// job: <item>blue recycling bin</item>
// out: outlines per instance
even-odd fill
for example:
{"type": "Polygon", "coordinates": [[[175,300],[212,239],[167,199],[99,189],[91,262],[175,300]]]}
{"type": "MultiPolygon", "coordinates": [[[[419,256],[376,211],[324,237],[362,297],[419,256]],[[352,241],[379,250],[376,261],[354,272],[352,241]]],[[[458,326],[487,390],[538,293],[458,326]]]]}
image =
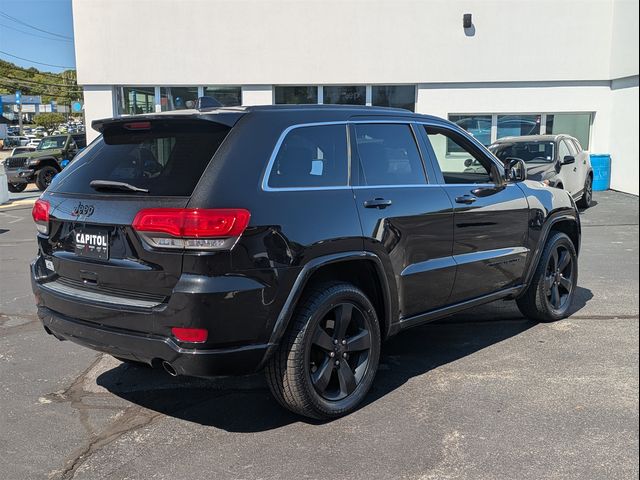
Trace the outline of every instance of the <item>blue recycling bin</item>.
{"type": "Polygon", "coordinates": [[[591,154],[590,158],[594,176],[593,179],[593,191],[602,191],[610,189],[611,173],[611,156],[608,154],[591,154]]]}

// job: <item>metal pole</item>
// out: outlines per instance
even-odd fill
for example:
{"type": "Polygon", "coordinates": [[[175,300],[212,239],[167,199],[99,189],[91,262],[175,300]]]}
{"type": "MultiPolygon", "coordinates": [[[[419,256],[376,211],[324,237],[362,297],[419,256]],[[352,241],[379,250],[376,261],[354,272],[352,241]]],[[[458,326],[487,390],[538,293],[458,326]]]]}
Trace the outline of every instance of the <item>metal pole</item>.
{"type": "Polygon", "coordinates": [[[19,126],[19,135],[22,136],[23,132],[23,127],[22,108],[22,102],[21,100],[18,106],[19,126]]]}

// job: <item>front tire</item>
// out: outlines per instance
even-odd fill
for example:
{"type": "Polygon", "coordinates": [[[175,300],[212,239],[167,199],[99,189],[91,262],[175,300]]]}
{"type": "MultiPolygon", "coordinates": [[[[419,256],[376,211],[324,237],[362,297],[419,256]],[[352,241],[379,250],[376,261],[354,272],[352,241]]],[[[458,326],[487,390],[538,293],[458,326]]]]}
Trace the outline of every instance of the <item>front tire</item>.
{"type": "Polygon", "coordinates": [[[575,294],[578,274],[577,255],[572,241],[566,234],[559,232],[552,232],[552,236],[548,239],[537,268],[529,285],[523,295],[517,299],[517,304],[522,314],[527,317],[542,322],[551,322],[567,317],[575,294]]]}
{"type": "Polygon", "coordinates": [[[50,166],[45,166],[37,171],[35,183],[39,190],[44,191],[50,184],[53,178],[58,172],[54,167],[50,166]]]}
{"type": "Polygon", "coordinates": [[[25,190],[28,184],[26,183],[8,183],[8,188],[9,192],[15,193],[19,193],[25,190]]]}
{"type": "Polygon", "coordinates": [[[271,392],[281,405],[297,414],[317,419],[330,419],[346,415],[356,408],[370,389],[377,371],[380,354],[380,330],[376,311],[369,299],[359,288],[347,283],[330,283],[316,286],[307,292],[296,309],[290,325],[282,340],[279,348],[267,363],[266,376],[271,392]]]}

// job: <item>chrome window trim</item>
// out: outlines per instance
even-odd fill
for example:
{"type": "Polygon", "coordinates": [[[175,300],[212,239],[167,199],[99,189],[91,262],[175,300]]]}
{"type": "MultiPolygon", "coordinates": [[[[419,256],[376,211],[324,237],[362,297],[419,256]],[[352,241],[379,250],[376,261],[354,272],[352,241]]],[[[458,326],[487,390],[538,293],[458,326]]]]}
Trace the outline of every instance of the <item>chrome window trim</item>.
{"type": "MultiPolygon", "coordinates": [[[[395,120],[389,119],[373,120],[349,120],[322,122],[315,122],[291,125],[283,130],[278,139],[270,157],[261,182],[261,189],[266,192],[298,191],[345,190],[355,188],[350,185],[351,179],[351,154],[350,135],[348,126],[351,124],[367,124],[376,123],[399,124],[405,124],[410,126],[417,121],[413,118],[409,118],[406,120],[395,120]],[[293,130],[299,128],[319,126],[324,126],[326,125],[345,125],[348,157],[347,159],[348,169],[347,185],[316,187],[270,187],[268,183],[274,164],[282,144],[287,135],[293,130]]],[[[388,185],[387,188],[399,187],[402,185],[388,185]]],[[[411,185],[412,186],[429,186],[429,184],[411,185]]],[[[380,188],[375,186],[366,186],[366,188],[380,188]]]]}

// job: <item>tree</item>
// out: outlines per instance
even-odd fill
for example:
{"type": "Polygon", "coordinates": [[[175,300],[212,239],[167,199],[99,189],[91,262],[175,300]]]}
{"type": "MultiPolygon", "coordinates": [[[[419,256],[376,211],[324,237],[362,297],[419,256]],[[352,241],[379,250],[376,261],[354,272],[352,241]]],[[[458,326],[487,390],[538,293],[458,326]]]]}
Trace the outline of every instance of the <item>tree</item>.
{"type": "Polygon", "coordinates": [[[44,127],[49,134],[59,125],[65,121],[65,117],[62,113],[52,112],[46,112],[35,115],[33,120],[35,124],[44,127]]]}

